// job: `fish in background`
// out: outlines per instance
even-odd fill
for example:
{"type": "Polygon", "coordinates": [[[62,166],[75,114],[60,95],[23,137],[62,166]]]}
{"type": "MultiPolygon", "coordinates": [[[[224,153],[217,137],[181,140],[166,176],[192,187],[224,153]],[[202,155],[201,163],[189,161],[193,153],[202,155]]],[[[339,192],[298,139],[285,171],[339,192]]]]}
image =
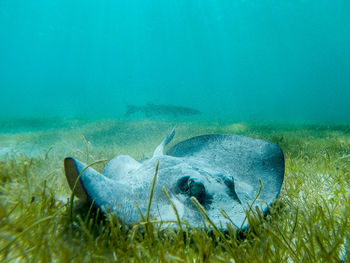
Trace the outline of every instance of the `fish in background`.
{"type": "Polygon", "coordinates": [[[193,108],[181,106],[169,105],[159,105],[151,103],[149,103],[144,106],[127,105],[125,116],[130,116],[137,113],[141,113],[148,117],[153,116],[159,116],[159,115],[176,117],[181,116],[189,116],[198,115],[202,113],[198,110],[193,108]]]}

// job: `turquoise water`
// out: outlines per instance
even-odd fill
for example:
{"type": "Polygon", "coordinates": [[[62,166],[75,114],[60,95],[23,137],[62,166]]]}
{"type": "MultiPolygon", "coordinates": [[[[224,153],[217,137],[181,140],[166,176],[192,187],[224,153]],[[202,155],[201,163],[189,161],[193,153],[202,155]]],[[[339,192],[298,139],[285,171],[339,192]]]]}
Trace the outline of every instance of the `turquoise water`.
{"type": "Polygon", "coordinates": [[[169,0],[165,1],[147,0],[0,0],[0,117],[77,117],[118,118],[124,116],[126,105],[143,105],[150,103],[191,107],[200,111],[203,118],[212,119],[292,121],[322,122],[327,121],[350,121],[350,0],[169,0]]]}

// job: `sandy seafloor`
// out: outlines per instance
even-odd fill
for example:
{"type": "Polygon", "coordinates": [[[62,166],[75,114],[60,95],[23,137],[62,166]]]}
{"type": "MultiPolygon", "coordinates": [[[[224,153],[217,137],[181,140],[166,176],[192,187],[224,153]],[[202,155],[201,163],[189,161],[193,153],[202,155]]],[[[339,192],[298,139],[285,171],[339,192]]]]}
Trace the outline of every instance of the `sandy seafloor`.
{"type": "MultiPolygon", "coordinates": [[[[304,124],[252,123],[225,121],[180,120],[110,119],[79,120],[73,119],[0,119],[0,162],[5,163],[15,159],[41,160],[37,162],[29,161],[30,177],[26,179],[28,183],[28,187],[22,195],[14,194],[10,197],[0,194],[0,202],[9,207],[16,202],[16,198],[29,200],[36,186],[42,185],[44,181],[46,186],[54,193],[56,199],[65,202],[70,195],[70,191],[64,175],[63,166],[64,157],[72,156],[86,163],[90,163],[96,160],[105,159],[109,160],[118,155],[129,155],[137,160],[151,156],[155,148],[176,124],[176,134],[169,147],[180,141],[195,136],[205,134],[238,134],[266,140],[282,146],[286,162],[285,178],[279,199],[294,209],[312,209],[325,202],[339,218],[339,224],[344,221],[349,207],[347,201],[350,196],[350,124],[304,124]]],[[[10,181],[5,175],[1,175],[4,186],[10,181]]],[[[343,245],[348,234],[343,233],[341,237],[343,245]]],[[[102,170],[104,163],[94,166],[98,170],[102,170]]],[[[343,227],[349,229],[348,225],[343,227]]]]}
{"type": "MultiPolygon", "coordinates": [[[[344,124],[311,124],[251,123],[228,121],[208,121],[188,118],[180,120],[158,119],[65,119],[55,118],[49,119],[20,118],[16,119],[0,119],[0,157],[3,161],[7,158],[19,156],[39,158],[47,160],[48,167],[40,167],[45,170],[48,168],[55,170],[51,172],[57,176],[50,179],[59,181],[57,192],[61,195],[66,195],[68,189],[63,177],[63,161],[65,157],[71,156],[87,163],[101,159],[110,159],[118,155],[129,155],[137,160],[151,156],[156,147],[173,127],[176,126],[176,134],[173,140],[168,146],[169,147],[180,141],[195,136],[205,134],[235,134],[249,136],[270,141],[281,146],[287,161],[286,171],[288,174],[288,158],[299,158],[301,154],[317,154],[318,149],[320,154],[335,154],[345,162],[350,161],[350,125],[344,124]],[[330,149],[335,152],[329,153],[330,149]]],[[[324,174],[321,167],[316,174],[324,174]]]]}

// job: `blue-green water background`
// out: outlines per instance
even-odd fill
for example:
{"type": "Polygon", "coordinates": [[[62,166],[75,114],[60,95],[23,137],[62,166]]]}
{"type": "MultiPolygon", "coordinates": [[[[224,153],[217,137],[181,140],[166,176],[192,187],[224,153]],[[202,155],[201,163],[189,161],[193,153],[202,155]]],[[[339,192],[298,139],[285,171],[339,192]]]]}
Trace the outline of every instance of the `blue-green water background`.
{"type": "Polygon", "coordinates": [[[322,122],[327,121],[350,121],[350,0],[157,0],[0,0],[0,117],[52,117],[122,117],[127,104],[143,105],[149,102],[160,104],[172,104],[193,107],[203,112],[203,117],[211,119],[294,121],[322,122]]]}

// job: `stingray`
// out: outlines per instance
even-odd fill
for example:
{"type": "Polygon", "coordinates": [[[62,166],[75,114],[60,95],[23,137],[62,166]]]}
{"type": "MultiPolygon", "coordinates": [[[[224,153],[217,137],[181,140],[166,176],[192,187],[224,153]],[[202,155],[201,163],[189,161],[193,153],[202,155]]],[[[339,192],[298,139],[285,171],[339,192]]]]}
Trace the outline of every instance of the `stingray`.
{"type": "Polygon", "coordinates": [[[71,157],[64,159],[65,173],[70,187],[78,198],[87,200],[102,211],[115,213],[126,223],[134,223],[141,219],[141,214],[146,215],[149,197],[157,163],[159,163],[153,194],[153,198],[149,212],[153,219],[164,221],[176,221],[177,217],[172,205],[176,207],[179,219],[195,227],[203,227],[204,214],[198,208],[203,208],[210,219],[217,227],[226,228],[226,224],[231,222],[238,227],[246,227],[245,212],[253,204],[266,212],[269,206],[279,194],[284,179],[284,158],[282,150],[279,146],[266,141],[237,135],[219,134],[212,134],[193,137],[176,144],[164,154],[164,148],[173,138],[175,134],[174,128],[156,148],[152,157],[138,161],[127,155],[119,155],[109,161],[101,173],[81,162],[71,157]],[[168,198],[163,191],[164,186],[168,194],[168,198]],[[196,204],[193,199],[198,200],[196,204]]]}

